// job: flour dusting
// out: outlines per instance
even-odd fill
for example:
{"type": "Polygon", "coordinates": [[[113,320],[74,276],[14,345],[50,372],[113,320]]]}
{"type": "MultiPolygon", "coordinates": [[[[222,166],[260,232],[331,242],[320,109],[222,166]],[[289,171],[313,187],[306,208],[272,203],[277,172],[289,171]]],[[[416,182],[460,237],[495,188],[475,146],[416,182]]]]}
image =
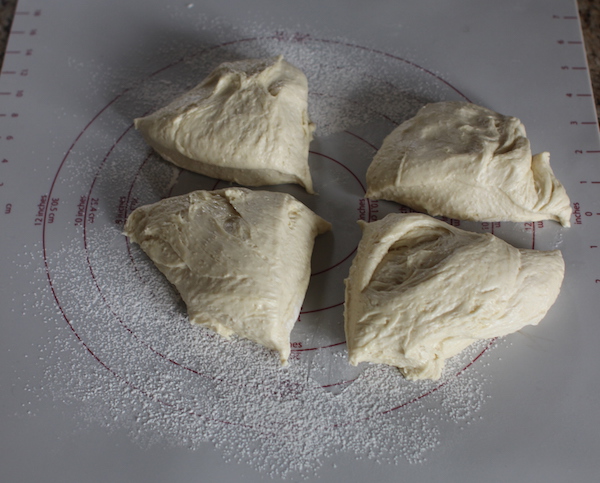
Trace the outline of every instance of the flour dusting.
{"type": "Polygon", "coordinates": [[[168,444],[196,449],[206,442],[214,443],[228,461],[243,462],[272,477],[310,477],[331,455],[347,453],[388,464],[421,463],[444,439],[443,427],[474,421],[486,398],[484,388],[488,381],[479,368],[493,344],[481,341],[448,362],[441,381],[408,382],[392,367],[363,364],[354,369],[346,361],[342,316],[343,286],[360,233],[356,219],[375,220],[399,208],[391,203],[370,203],[364,199],[364,173],[374,153],[388,133],[429,101],[465,99],[459,92],[436,75],[401,58],[344,40],[293,32],[274,31],[269,33],[240,32],[237,39],[227,38],[196,50],[174,51],[170,66],[156,65],[155,72],[126,87],[85,130],[59,170],[52,196],[65,200],[53,224],[46,224],[45,265],[38,275],[50,285],[40,296],[39,306],[56,305],[55,324],[49,324],[48,365],[45,388],[59,400],[71,403],[81,419],[127,429],[139,444],[168,444]],[[188,322],[184,306],[175,291],[136,245],[130,245],[122,233],[123,222],[135,207],[193,189],[212,189],[225,183],[181,171],[154,155],[131,126],[132,120],[162,106],[196,84],[222,61],[280,55],[304,71],[309,81],[309,113],[317,127],[309,161],[319,196],[308,195],[296,186],[266,188],[290,192],[334,225],[333,234],[316,241],[310,289],[293,336],[293,356],[288,367],[280,368],[278,357],[263,347],[239,338],[225,339],[188,322]]]}

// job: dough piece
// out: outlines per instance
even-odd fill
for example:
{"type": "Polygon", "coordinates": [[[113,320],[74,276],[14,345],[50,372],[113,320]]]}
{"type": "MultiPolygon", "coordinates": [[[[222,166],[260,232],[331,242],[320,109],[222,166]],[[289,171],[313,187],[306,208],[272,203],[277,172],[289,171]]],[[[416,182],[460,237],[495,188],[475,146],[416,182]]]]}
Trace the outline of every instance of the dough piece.
{"type": "Polygon", "coordinates": [[[524,325],[537,325],[557,298],[564,274],[564,263],[560,251],[540,251],[515,248],[489,233],[481,234],[465,231],[423,214],[389,214],[382,220],[368,224],[361,221],[363,236],[346,282],[345,327],[350,363],[354,365],[366,361],[397,366],[407,379],[439,379],[445,360],[455,355],[477,340],[498,337],[520,330],[524,325]]]}
{"type": "Polygon", "coordinates": [[[462,220],[483,221],[505,221],[524,222],[548,219],[558,221],[565,226],[569,226],[571,213],[570,201],[564,188],[554,176],[549,163],[549,153],[545,152],[532,156],[529,142],[523,125],[517,118],[505,116],[485,108],[463,102],[442,102],[427,105],[420,110],[415,117],[403,123],[387,136],[367,172],[367,198],[392,200],[434,216],[441,215],[462,220]]]}
{"type": "Polygon", "coordinates": [[[315,236],[330,230],[330,225],[289,194],[249,190],[245,188],[229,188],[216,191],[197,191],[181,196],[165,199],[154,204],[140,207],[131,213],[125,225],[125,234],[138,244],[179,292],[186,305],[191,323],[207,327],[226,337],[236,334],[279,352],[282,363],[286,362],[290,353],[290,333],[298,317],[310,278],[310,263],[315,236]]]}
{"type": "Polygon", "coordinates": [[[314,192],[308,164],[308,149],[314,129],[307,112],[307,80],[303,72],[279,57],[265,59],[247,60],[221,64],[200,84],[165,107],[145,117],[136,119],[135,126],[147,141],[162,157],[180,167],[205,175],[249,186],[256,186],[295,183],[302,185],[309,193],[314,192]]]}

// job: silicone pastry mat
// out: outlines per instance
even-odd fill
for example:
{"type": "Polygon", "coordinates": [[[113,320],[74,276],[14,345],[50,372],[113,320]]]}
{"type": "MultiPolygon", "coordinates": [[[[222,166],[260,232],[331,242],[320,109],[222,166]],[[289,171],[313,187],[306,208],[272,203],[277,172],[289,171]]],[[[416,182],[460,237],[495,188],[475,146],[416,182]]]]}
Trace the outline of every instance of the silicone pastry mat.
{"type": "Polygon", "coordinates": [[[265,0],[253,2],[93,2],[20,0],[0,78],[0,214],[3,288],[1,293],[2,467],[8,481],[267,481],[271,478],[314,481],[591,481],[598,475],[598,326],[600,181],[598,129],[575,3],[568,1],[532,1],[376,2],[367,7],[340,1],[285,3],[265,0]],[[470,101],[522,119],[535,152],[550,151],[553,169],[565,186],[573,204],[572,227],[563,229],[555,223],[473,223],[445,220],[472,231],[491,232],[518,247],[562,250],[567,274],[558,300],[541,324],[505,338],[476,344],[449,362],[440,382],[407,382],[392,368],[364,364],[355,368],[347,364],[343,327],[343,283],[360,237],[357,219],[371,221],[404,209],[397,204],[364,200],[365,170],[386,134],[426,103],[444,100],[470,101]],[[309,291],[292,336],[292,356],[289,367],[281,370],[273,354],[244,340],[220,338],[189,324],[178,296],[142,253],[121,234],[125,218],[137,206],[192,190],[222,188],[228,184],[176,169],[151,151],[133,127],[133,119],[153,110],[195,85],[222,61],[281,55],[304,71],[309,80],[309,113],[317,126],[309,160],[318,196],[309,195],[295,185],[266,188],[291,193],[334,225],[332,232],[317,239],[309,291]]]}

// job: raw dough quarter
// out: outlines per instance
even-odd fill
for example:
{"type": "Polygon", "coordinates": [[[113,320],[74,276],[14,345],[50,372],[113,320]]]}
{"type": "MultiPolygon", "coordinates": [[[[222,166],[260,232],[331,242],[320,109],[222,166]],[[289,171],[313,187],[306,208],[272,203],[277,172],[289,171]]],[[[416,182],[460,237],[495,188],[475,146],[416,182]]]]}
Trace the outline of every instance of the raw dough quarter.
{"type": "Polygon", "coordinates": [[[350,363],[354,365],[366,361],[397,366],[408,379],[438,379],[441,375],[445,360],[457,354],[475,341],[507,335],[525,326],[538,324],[557,298],[564,275],[564,262],[560,251],[541,251],[515,248],[489,233],[481,234],[464,231],[429,216],[420,214],[391,214],[379,221],[370,223],[360,222],[363,234],[346,283],[345,310],[345,327],[350,363]]]}
{"type": "Polygon", "coordinates": [[[502,115],[488,109],[465,102],[442,102],[426,105],[412,118],[402,124],[387,136],[367,171],[367,198],[392,200],[431,215],[474,221],[504,221],[525,222],[549,219],[558,221],[565,226],[570,226],[571,207],[570,201],[564,188],[554,175],[549,162],[550,153],[544,152],[533,156],[523,125],[517,118],[502,115]]]}
{"type": "Polygon", "coordinates": [[[145,117],[136,119],[135,126],[146,140],[162,157],[178,166],[205,175],[249,186],[258,186],[288,183],[298,183],[312,194],[313,188],[308,163],[308,150],[314,128],[308,117],[307,106],[308,87],[306,76],[298,69],[280,57],[245,60],[221,64],[200,84],[161,109],[145,117]]]}
{"type": "Polygon", "coordinates": [[[310,263],[315,237],[329,230],[331,225],[289,194],[251,190],[244,188],[229,188],[216,191],[197,191],[137,208],[129,216],[125,226],[125,234],[141,247],[158,268],[177,289],[186,304],[190,321],[209,328],[226,337],[236,334],[279,352],[283,364],[290,355],[290,333],[298,317],[310,277],[310,263]]]}

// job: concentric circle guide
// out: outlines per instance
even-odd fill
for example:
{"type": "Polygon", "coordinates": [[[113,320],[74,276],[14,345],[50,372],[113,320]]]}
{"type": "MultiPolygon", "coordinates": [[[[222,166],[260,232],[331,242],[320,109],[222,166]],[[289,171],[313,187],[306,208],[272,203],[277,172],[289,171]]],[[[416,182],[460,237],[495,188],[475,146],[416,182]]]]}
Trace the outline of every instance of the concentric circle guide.
{"type": "MultiPolygon", "coordinates": [[[[361,217],[371,222],[387,212],[399,210],[398,205],[377,203],[363,198],[365,187],[362,178],[379,141],[371,138],[369,128],[349,129],[333,134],[333,142],[326,136],[310,151],[311,169],[316,169],[322,178],[314,176],[323,189],[317,201],[291,187],[270,187],[266,189],[289,189],[322,216],[327,219],[326,215],[319,212],[325,205],[335,206],[337,192],[331,195],[330,190],[339,189],[335,183],[341,183],[345,200],[335,208],[341,210],[340,217],[349,226],[361,217]],[[343,147],[350,144],[352,155],[343,147]]],[[[117,150],[132,143],[136,135],[131,122],[119,132],[95,169],[95,173],[81,199],[85,201],[81,215],[81,234],[89,275],[105,308],[112,314],[113,321],[120,325],[139,345],[139,350],[149,351],[168,363],[198,376],[211,379],[212,375],[204,373],[164,353],[147,341],[128,325],[128,313],[120,313],[104,291],[106,281],[99,278],[90,253],[94,248],[90,230],[97,229],[100,214],[104,213],[108,224],[118,216],[106,216],[97,202],[106,198],[105,173],[117,150]]],[[[191,58],[181,59],[157,70],[141,83],[156,79],[187,62],[201,62],[206,55],[224,52],[230,47],[243,45],[251,50],[258,43],[276,43],[289,49],[295,47],[306,48],[316,45],[325,45],[330,48],[357,51],[382,60],[394,68],[399,66],[432,83],[441,85],[443,89],[442,100],[450,95],[468,101],[466,96],[435,73],[405,59],[380,51],[353,44],[324,39],[317,39],[301,34],[290,35],[278,32],[270,36],[249,38],[222,43],[199,53],[191,58]]],[[[103,367],[118,379],[161,404],[173,405],[129,380],[96,353],[92,342],[81,335],[62,302],[58,283],[54,280],[48,252],[52,226],[58,201],[54,204],[47,202],[44,211],[42,231],[43,256],[47,279],[54,299],[63,317],[74,336],[88,353],[103,367]]],[[[338,317],[337,331],[320,338],[314,344],[298,341],[293,345],[294,363],[303,364],[304,354],[344,349],[345,343],[339,320],[343,303],[337,292],[338,298],[311,305],[309,294],[298,325],[302,325],[305,318],[320,317],[320,321],[338,317]]],[[[84,137],[96,135],[96,127],[105,116],[114,116],[115,106],[129,97],[135,97],[138,86],[126,89],[110,101],[91,119],[74,140],[64,156],[53,179],[47,196],[48,200],[60,200],[63,177],[68,177],[69,166],[84,137]]],[[[356,232],[345,239],[330,241],[335,255],[332,260],[313,268],[311,284],[321,283],[328,288],[332,281],[318,282],[327,277],[334,278],[339,286],[346,274],[360,236],[356,232]]],[[[165,163],[147,150],[138,152],[142,159],[130,171],[132,175],[122,191],[115,191],[112,196],[124,198],[125,213],[118,214],[121,222],[137,203],[138,184],[151,163],[165,163]]],[[[383,127],[389,131],[399,122],[387,114],[352,100],[354,108],[370,111],[379,131],[383,127]]],[[[126,269],[143,284],[137,265],[149,263],[133,250],[123,236],[120,250],[126,250],[130,262],[126,269]]],[[[447,380],[417,396],[378,413],[383,414],[399,410],[440,390],[447,384],[447,380]]],[[[451,377],[459,377],[481,358],[494,341],[490,341],[487,346],[451,377]]],[[[341,376],[336,380],[318,381],[323,388],[348,385],[355,379],[341,376]]],[[[168,195],[178,188],[186,189],[179,178],[189,174],[179,170],[175,185],[162,187],[164,194],[168,195]]],[[[312,97],[338,102],[334,94],[317,90],[309,92],[312,97]]],[[[525,231],[531,246],[535,248],[536,224],[532,224],[531,229],[525,231]]],[[[205,189],[216,189],[221,182],[201,177],[205,189]]],[[[483,224],[478,228],[485,231],[498,231],[500,224],[483,224]]],[[[394,89],[399,88],[383,78],[387,87],[394,89]]],[[[215,420],[227,424],[242,424],[236,421],[215,420]]],[[[181,407],[181,411],[194,412],[189,408],[181,407]]],[[[112,199],[112,207],[118,202],[112,199]]]]}

